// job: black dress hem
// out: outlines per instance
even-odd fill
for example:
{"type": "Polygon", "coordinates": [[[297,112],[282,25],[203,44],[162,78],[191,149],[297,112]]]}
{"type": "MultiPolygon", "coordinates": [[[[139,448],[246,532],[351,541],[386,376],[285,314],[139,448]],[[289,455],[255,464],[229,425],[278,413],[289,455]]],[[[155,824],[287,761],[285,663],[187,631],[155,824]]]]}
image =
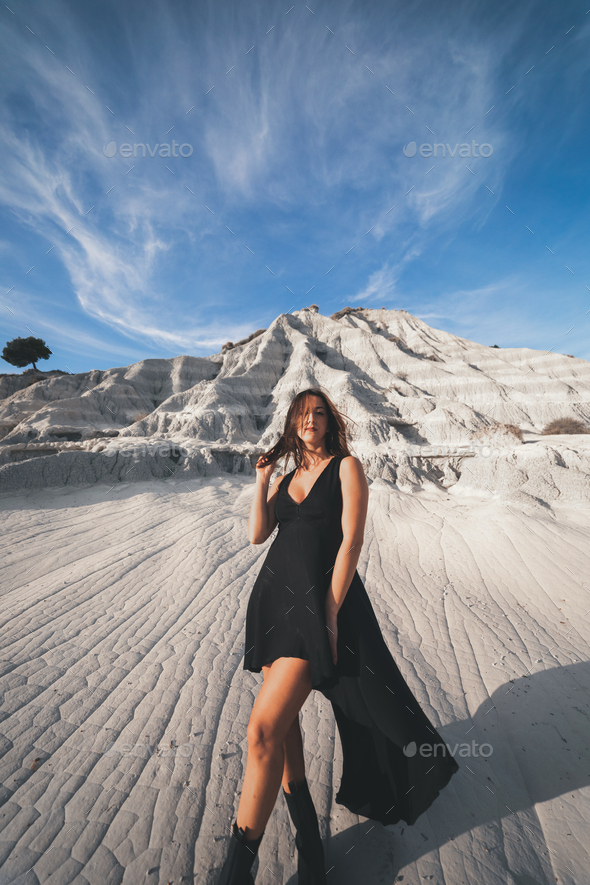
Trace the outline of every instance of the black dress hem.
{"type": "Polygon", "coordinates": [[[295,658],[309,662],[309,658],[303,658],[299,655],[279,655],[281,656],[275,657],[271,660],[262,662],[260,665],[255,665],[253,664],[247,668],[243,668],[253,672],[260,673],[263,666],[270,666],[276,660],[283,658],[295,658]]]}

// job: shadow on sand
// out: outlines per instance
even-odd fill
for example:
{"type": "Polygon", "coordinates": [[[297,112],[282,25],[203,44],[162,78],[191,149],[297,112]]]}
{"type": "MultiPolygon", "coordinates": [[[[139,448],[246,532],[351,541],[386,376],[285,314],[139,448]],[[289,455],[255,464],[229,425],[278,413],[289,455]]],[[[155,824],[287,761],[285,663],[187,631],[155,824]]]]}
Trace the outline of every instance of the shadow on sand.
{"type": "MultiPolygon", "coordinates": [[[[574,819],[555,809],[540,820],[534,807],[563,796],[572,802],[572,793],[590,785],[590,667],[585,663],[556,667],[509,681],[494,691],[469,720],[452,723],[438,730],[454,754],[461,769],[411,828],[402,822],[388,827],[364,818],[324,842],[328,885],[374,885],[398,881],[436,885],[468,885],[511,881],[519,885],[553,885],[567,881],[567,866],[572,870],[571,884],[579,885],[587,876],[588,857],[581,856],[580,841],[587,823],[581,818],[581,830],[576,835],[574,819]],[[552,854],[548,852],[543,825],[551,818],[551,827],[546,829],[552,854]]],[[[256,885],[268,885],[275,880],[261,862],[256,885]]],[[[296,873],[285,880],[290,885],[298,883],[296,873]]],[[[346,819],[350,812],[335,805],[346,819]]]]}

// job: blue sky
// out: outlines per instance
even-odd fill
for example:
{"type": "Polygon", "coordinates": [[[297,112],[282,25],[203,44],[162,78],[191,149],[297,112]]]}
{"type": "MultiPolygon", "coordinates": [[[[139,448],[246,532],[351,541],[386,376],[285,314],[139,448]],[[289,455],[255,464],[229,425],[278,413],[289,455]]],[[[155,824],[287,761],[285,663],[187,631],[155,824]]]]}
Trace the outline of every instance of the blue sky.
{"type": "Polygon", "coordinates": [[[588,189],[590,12],[576,2],[362,2],[280,3],[186,2],[67,2],[16,0],[0,11],[1,73],[0,346],[17,335],[43,337],[54,355],[38,367],[83,371],[125,365],[144,358],[210,354],[268,324],[279,314],[315,303],[326,316],[345,306],[404,308],[432,325],[485,344],[533,347],[590,358],[590,285],[588,189]],[[114,142],[116,155],[106,157],[103,149],[114,142]],[[425,157],[431,144],[448,145],[425,157]],[[131,144],[131,156],[120,155],[123,144],[131,144]]]}

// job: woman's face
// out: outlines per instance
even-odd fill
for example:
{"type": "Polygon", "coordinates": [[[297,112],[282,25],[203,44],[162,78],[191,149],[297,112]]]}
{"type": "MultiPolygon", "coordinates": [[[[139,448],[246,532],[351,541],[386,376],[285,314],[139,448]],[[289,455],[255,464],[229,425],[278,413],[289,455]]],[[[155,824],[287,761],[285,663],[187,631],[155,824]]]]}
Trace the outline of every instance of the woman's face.
{"type": "Polygon", "coordinates": [[[325,436],[328,426],[328,412],[323,400],[317,396],[308,396],[304,409],[298,432],[299,437],[313,448],[317,447],[321,442],[325,436]]]}

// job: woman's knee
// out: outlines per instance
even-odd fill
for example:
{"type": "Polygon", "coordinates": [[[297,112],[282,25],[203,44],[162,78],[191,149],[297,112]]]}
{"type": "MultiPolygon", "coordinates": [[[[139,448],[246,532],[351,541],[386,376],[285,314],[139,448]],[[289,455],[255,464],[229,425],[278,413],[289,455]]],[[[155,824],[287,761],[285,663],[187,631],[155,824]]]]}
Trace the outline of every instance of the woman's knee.
{"type": "Polygon", "coordinates": [[[261,756],[272,755],[283,743],[285,739],[285,735],[276,722],[273,722],[263,717],[251,717],[250,721],[247,728],[247,736],[249,749],[261,756]]]}

